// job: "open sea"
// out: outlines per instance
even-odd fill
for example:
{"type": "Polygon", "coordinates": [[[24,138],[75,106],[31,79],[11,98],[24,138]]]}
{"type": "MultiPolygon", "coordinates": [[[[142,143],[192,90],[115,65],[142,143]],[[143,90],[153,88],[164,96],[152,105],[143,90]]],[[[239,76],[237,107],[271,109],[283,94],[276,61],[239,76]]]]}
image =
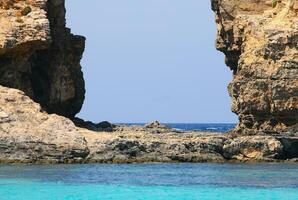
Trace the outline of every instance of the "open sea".
{"type": "MultiPolygon", "coordinates": [[[[226,132],[234,128],[235,128],[236,124],[232,123],[163,123],[163,124],[175,129],[183,131],[201,131],[218,132],[226,132]]],[[[123,125],[145,125],[145,123],[120,123],[123,125]]]]}
{"type": "MultiPolygon", "coordinates": [[[[298,200],[298,164],[287,164],[281,163],[277,164],[269,163],[267,164],[126,164],[120,165],[96,164],[74,165],[0,165],[0,200],[218,200],[298,200]]],[[[233,128],[236,124],[166,124],[171,127],[182,130],[194,130],[224,132],[233,128]]]]}

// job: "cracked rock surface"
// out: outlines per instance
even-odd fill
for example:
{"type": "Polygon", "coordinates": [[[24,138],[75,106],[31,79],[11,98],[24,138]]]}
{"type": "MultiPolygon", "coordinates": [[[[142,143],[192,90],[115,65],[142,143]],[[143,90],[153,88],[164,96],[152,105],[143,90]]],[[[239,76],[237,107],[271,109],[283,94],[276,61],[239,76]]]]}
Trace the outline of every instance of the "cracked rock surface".
{"type": "Polygon", "coordinates": [[[65,13],[64,0],[0,0],[0,84],[4,86],[19,89],[23,91],[29,96],[42,105],[43,109],[50,113],[54,113],[68,117],[72,117],[79,112],[84,100],[85,89],[83,75],[81,70],[80,61],[84,50],[85,38],[71,34],[69,29],[65,27],[65,13]]]}
{"type": "Polygon", "coordinates": [[[298,0],[284,0],[278,1],[276,7],[272,7],[272,1],[258,0],[212,0],[212,8],[216,14],[216,20],[218,32],[216,47],[226,55],[226,64],[233,70],[234,74],[233,80],[229,86],[229,92],[232,99],[232,111],[238,115],[240,122],[236,130],[237,133],[244,134],[259,134],[260,132],[270,134],[282,134],[293,127],[297,126],[298,120],[298,0]]]}

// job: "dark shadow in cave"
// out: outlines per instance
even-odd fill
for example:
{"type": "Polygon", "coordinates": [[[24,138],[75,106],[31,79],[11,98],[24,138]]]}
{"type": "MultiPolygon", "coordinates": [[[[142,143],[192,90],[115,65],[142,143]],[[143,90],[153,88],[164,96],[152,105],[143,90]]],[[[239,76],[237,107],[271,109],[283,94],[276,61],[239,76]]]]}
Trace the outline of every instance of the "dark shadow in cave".
{"type": "Polygon", "coordinates": [[[35,59],[34,65],[32,66],[31,71],[30,78],[32,87],[34,94],[33,99],[38,102],[39,102],[43,105],[46,104],[48,97],[47,93],[48,93],[50,89],[48,76],[46,71],[43,68],[43,66],[45,66],[41,59],[35,59]]]}

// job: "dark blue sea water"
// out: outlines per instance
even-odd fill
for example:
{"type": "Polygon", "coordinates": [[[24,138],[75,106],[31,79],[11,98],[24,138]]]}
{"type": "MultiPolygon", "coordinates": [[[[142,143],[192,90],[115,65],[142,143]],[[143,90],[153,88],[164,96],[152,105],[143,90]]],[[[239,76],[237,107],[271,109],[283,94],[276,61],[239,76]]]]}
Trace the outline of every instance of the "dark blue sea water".
{"type": "Polygon", "coordinates": [[[190,131],[188,130],[202,131],[221,132],[225,132],[235,128],[236,124],[226,123],[168,123],[170,124],[165,124],[172,128],[174,128],[179,130],[183,130],[190,131]]]}
{"type": "Polygon", "coordinates": [[[128,165],[97,165],[89,164],[87,165],[52,165],[48,166],[28,165],[0,165],[0,200],[7,200],[98,200],[206,200],[293,200],[298,199],[298,164],[150,164],[128,165]]]}
{"type": "MultiPolygon", "coordinates": [[[[184,131],[193,131],[191,130],[197,131],[201,131],[220,132],[226,132],[234,128],[235,128],[236,124],[232,123],[163,123],[166,125],[172,128],[173,128],[184,131]]],[[[127,125],[146,125],[143,123],[124,123],[127,125]]]]}

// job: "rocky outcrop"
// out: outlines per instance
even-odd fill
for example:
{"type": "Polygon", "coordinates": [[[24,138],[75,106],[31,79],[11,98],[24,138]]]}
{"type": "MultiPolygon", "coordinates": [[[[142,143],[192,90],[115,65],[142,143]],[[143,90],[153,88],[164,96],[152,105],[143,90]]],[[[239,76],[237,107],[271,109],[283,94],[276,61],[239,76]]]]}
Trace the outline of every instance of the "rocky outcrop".
{"type": "Polygon", "coordinates": [[[34,163],[38,162],[45,163],[53,163],[82,162],[82,160],[88,156],[89,152],[85,138],[78,132],[78,128],[68,119],[54,114],[50,115],[41,110],[40,105],[34,102],[22,92],[15,89],[11,89],[0,86],[0,162],[17,162],[34,163]]]}
{"type": "Polygon", "coordinates": [[[20,90],[13,89],[0,86],[0,163],[121,163],[144,162],[237,162],[284,161],[286,160],[297,161],[298,155],[298,137],[291,136],[244,136],[232,138],[225,134],[219,133],[197,132],[184,132],[169,128],[157,122],[152,123],[145,126],[138,126],[112,125],[105,122],[100,124],[103,132],[93,131],[88,129],[76,127],[72,121],[64,117],[59,116],[55,114],[48,114],[42,110],[41,106],[33,101],[20,90]],[[108,124],[108,128],[113,128],[113,132],[109,129],[105,130],[108,124]]]}
{"type": "Polygon", "coordinates": [[[298,71],[298,52],[297,48],[298,38],[298,5],[297,0],[268,1],[254,0],[212,0],[212,6],[217,15],[218,33],[217,48],[226,54],[226,63],[234,72],[233,82],[228,87],[233,100],[233,111],[239,115],[240,123],[234,132],[242,134],[228,134],[201,132],[184,132],[172,129],[155,121],[145,126],[116,126],[106,122],[96,124],[73,118],[80,109],[84,98],[84,81],[79,63],[84,49],[84,37],[72,35],[65,25],[65,17],[64,0],[0,0],[0,84],[8,87],[0,86],[0,163],[127,163],[138,162],[223,162],[298,161],[298,84],[297,79],[298,71]],[[72,121],[56,114],[64,115],[73,119],[72,121]]]}
{"type": "MultiPolygon", "coordinates": [[[[272,134],[288,132],[297,126],[298,116],[298,58],[297,53],[298,39],[298,0],[281,0],[277,1],[267,0],[211,0],[213,9],[216,14],[216,22],[218,26],[217,49],[225,53],[227,65],[234,71],[234,79],[229,86],[229,91],[232,98],[232,110],[239,116],[240,122],[235,132],[246,134],[252,134],[267,133],[272,134]]],[[[49,113],[55,113],[72,118],[80,110],[83,103],[85,90],[83,77],[80,64],[80,60],[84,49],[84,37],[72,35],[69,29],[65,27],[65,15],[64,0],[0,0],[0,85],[20,89],[37,102],[49,113]]]]}
{"type": "Polygon", "coordinates": [[[100,134],[86,130],[82,132],[86,139],[90,150],[90,154],[87,158],[87,162],[106,163],[130,163],[135,162],[139,163],[144,162],[225,162],[226,160],[222,154],[222,150],[224,142],[227,139],[223,136],[209,133],[192,132],[186,133],[178,133],[172,130],[160,134],[151,132],[147,129],[139,126],[131,127],[124,126],[120,130],[110,133],[105,132],[100,134]]]}
{"type": "Polygon", "coordinates": [[[72,117],[79,112],[83,103],[85,91],[83,75],[81,70],[80,61],[84,49],[85,37],[77,36],[71,34],[69,29],[65,27],[65,15],[64,0],[29,0],[25,1],[17,0],[0,0],[0,84],[8,87],[20,89],[37,102],[39,102],[47,112],[72,117]]]}
{"type": "Polygon", "coordinates": [[[229,87],[229,92],[232,98],[232,111],[236,113],[239,117],[240,122],[236,130],[237,133],[244,134],[259,134],[263,133],[272,134],[284,134],[284,132],[291,132],[297,126],[298,120],[298,0],[292,0],[268,1],[262,0],[212,0],[212,8],[216,14],[216,20],[218,31],[216,47],[226,55],[226,64],[233,70],[234,74],[233,80],[229,87]]]}

